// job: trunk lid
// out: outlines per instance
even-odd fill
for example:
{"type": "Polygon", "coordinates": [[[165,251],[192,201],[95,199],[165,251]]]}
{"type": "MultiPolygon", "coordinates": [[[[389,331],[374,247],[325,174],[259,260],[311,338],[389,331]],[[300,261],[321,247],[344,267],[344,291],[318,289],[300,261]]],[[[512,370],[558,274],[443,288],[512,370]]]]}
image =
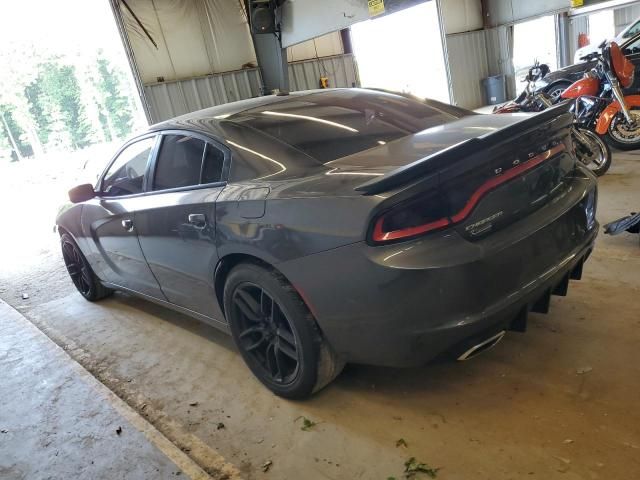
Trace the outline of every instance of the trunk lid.
{"type": "Polygon", "coordinates": [[[376,176],[355,188],[365,195],[378,195],[384,198],[377,209],[371,232],[374,242],[399,241],[435,230],[454,227],[468,239],[480,238],[532,213],[565,191],[576,164],[570,133],[572,115],[566,112],[566,105],[537,114],[517,114],[472,116],[398,140],[373,151],[364,152],[332,162],[326,165],[345,171],[361,168],[388,170],[385,174],[376,176]]]}

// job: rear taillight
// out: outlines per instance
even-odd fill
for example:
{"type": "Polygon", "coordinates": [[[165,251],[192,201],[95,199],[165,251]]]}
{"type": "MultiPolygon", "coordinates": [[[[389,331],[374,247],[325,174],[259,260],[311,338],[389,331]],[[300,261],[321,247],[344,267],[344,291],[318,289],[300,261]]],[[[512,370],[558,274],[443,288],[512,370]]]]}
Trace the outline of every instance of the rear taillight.
{"type": "Polygon", "coordinates": [[[437,194],[423,195],[411,201],[400,204],[377,218],[374,224],[372,237],[375,243],[389,242],[416,236],[445,227],[451,223],[447,217],[448,209],[442,197],[437,194]]]}
{"type": "Polygon", "coordinates": [[[522,162],[515,161],[512,167],[505,170],[496,170],[491,178],[482,178],[477,173],[473,176],[457,178],[454,183],[446,182],[434,192],[420,196],[414,199],[395,206],[375,219],[371,239],[377,244],[409,239],[463,222],[472,212],[483,197],[499,186],[519,176],[558,154],[565,149],[564,143],[560,143],[522,162]],[[446,196],[440,192],[447,192],[446,196]]]}

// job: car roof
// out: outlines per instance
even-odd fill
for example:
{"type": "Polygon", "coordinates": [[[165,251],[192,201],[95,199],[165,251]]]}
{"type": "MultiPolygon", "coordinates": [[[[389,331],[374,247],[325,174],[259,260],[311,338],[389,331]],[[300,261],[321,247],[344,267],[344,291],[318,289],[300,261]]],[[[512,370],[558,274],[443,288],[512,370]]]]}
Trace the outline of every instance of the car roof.
{"type": "Polygon", "coordinates": [[[149,127],[149,131],[154,131],[174,129],[190,129],[200,125],[199,130],[207,130],[211,131],[213,126],[223,120],[246,111],[273,104],[289,101],[312,94],[320,92],[327,92],[325,93],[341,89],[321,89],[319,90],[311,90],[281,93],[274,95],[262,96],[228,103],[192,112],[157,123],[149,127]]]}

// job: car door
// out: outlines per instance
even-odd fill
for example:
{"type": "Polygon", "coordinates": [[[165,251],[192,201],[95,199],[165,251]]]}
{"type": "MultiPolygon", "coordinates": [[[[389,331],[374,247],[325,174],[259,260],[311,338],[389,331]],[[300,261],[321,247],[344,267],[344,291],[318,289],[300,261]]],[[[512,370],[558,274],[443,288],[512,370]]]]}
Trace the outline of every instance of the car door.
{"type": "Polygon", "coordinates": [[[92,260],[96,272],[100,278],[118,286],[160,299],[164,299],[162,292],[145,259],[137,237],[134,221],[135,210],[143,199],[151,159],[156,148],[157,135],[151,134],[137,139],[125,145],[115,157],[98,182],[96,198],[85,203],[82,212],[82,225],[88,228],[87,237],[91,238],[90,245],[92,260]]]}
{"type": "Polygon", "coordinates": [[[182,131],[170,131],[162,133],[159,149],[152,166],[147,195],[142,206],[135,211],[135,223],[139,241],[148,264],[167,299],[172,303],[213,319],[223,320],[222,314],[215,294],[213,280],[218,258],[216,246],[215,201],[226,184],[222,181],[229,157],[228,151],[222,146],[203,136],[182,131]]]}

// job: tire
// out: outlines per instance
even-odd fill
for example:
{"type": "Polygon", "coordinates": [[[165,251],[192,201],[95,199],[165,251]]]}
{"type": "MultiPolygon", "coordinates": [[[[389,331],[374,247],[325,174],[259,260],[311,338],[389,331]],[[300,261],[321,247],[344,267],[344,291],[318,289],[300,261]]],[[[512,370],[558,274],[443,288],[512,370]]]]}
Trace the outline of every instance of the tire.
{"type": "Polygon", "coordinates": [[[546,90],[546,94],[550,96],[553,100],[555,102],[559,97],[571,84],[571,82],[559,82],[551,86],[546,90]]]}
{"type": "Polygon", "coordinates": [[[256,377],[277,396],[293,399],[303,399],[327,385],[340,373],[344,365],[323,337],[312,314],[293,287],[275,270],[251,263],[240,263],[230,272],[225,283],[223,298],[226,315],[233,338],[246,364],[256,377]]]}
{"type": "Polygon", "coordinates": [[[640,107],[630,107],[630,113],[635,120],[638,126],[634,129],[630,131],[625,129],[624,126],[626,122],[622,112],[619,112],[614,118],[610,124],[606,136],[606,141],[613,147],[625,151],[634,150],[640,148],[640,107]],[[632,134],[627,138],[625,138],[625,134],[632,134]]]}
{"type": "Polygon", "coordinates": [[[609,170],[612,161],[612,157],[610,149],[606,142],[597,134],[590,130],[575,127],[573,134],[577,157],[587,168],[597,176],[602,176],[609,170]]]}
{"type": "Polygon", "coordinates": [[[92,302],[100,300],[113,294],[113,290],[103,286],[101,282],[94,272],[78,246],[72,237],[67,233],[61,234],[61,246],[64,261],[71,279],[79,293],[87,300],[92,302]]]}

